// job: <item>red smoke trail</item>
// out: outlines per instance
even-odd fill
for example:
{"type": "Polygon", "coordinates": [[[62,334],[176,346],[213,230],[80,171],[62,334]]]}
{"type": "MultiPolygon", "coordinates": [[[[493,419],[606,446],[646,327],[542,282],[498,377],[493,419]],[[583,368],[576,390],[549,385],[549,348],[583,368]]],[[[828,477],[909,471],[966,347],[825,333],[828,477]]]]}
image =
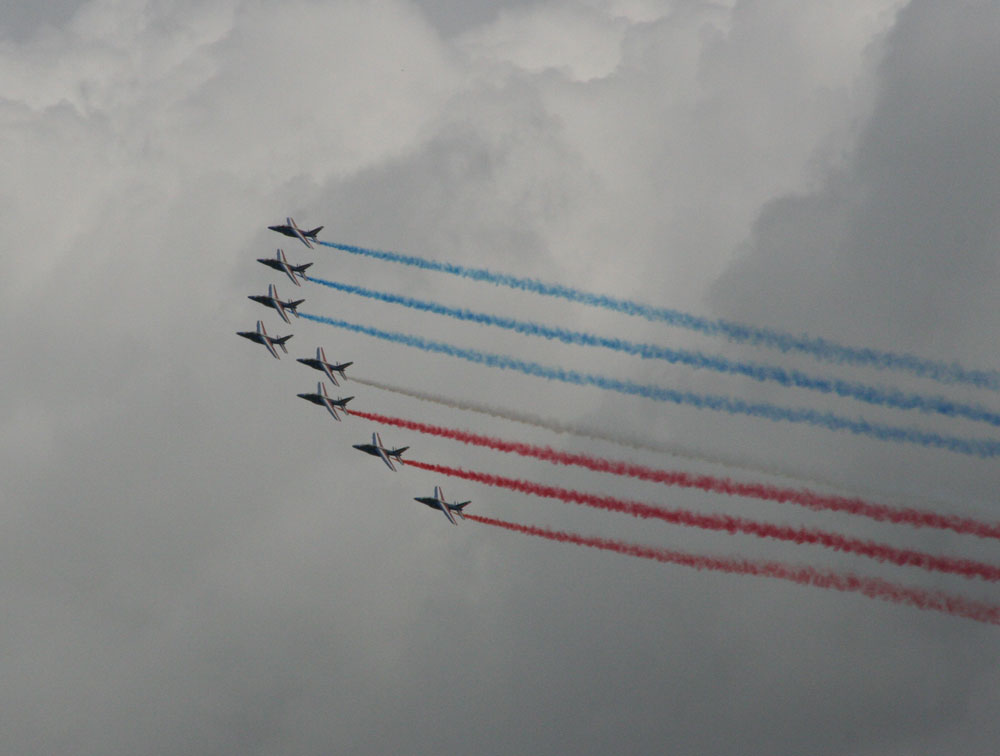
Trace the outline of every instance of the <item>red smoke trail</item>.
{"type": "Polygon", "coordinates": [[[972,600],[951,594],[904,586],[880,579],[819,570],[808,566],[796,566],[774,561],[753,561],[744,559],[715,557],[688,553],[518,524],[466,513],[467,520],[564,543],[569,543],[687,567],[786,580],[796,583],[847,592],[858,592],[870,598],[913,606],[920,609],[937,611],[985,623],[1000,625],[1000,606],[972,600]]]}
{"type": "Polygon", "coordinates": [[[454,440],[464,443],[535,458],[555,464],[578,466],[593,470],[686,488],[693,488],[708,492],[798,505],[816,511],[835,511],[893,523],[952,530],[958,533],[1000,540],[1000,524],[986,523],[972,519],[874,503],[860,498],[823,494],[806,489],[798,489],[751,482],[742,482],[710,475],[694,475],[681,471],[661,470],[640,465],[590,456],[585,454],[562,452],[551,448],[532,445],[378,414],[352,410],[352,414],[377,422],[454,440]]]}
{"type": "MultiPolygon", "coordinates": [[[[599,428],[558,421],[553,418],[469,400],[436,394],[365,378],[354,376],[348,380],[385,391],[454,409],[482,414],[495,418],[528,425],[556,433],[605,442],[631,449],[665,455],[684,460],[692,460],[752,473],[784,478],[801,483],[823,486],[841,491],[844,497],[876,497],[884,500],[890,497],[884,490],[866,489],[854,485],[846,486],[843,481],[821,477],[815,473],[805,474],[803,470],[772,463],[751,460],[743,457],[696,449],[682,444],[622,434],[603,426],[599,428]]],[[[946,502],[923,495],[907,493],[908,500],[919,500],[928,508],[940,507],[946,502]]],[[[895,502],[896,510],[909,509],[905,505],[895,502]]],[[[969,521],[973,527],[982,524],[969,521]]]]}
{"type": "Polygon", "coordinates": [[[740,533],[804,544],[820,545],[832,549],[902,566],[915,566],[926,570],[957,574],[967,578],[977,577],[990,581],[1000,581],[1000,567],[968,559],[940,556],[859,539],[828,531],[777,525],[726,515],[707,515],[688,510],[664,508],[640,502],[578,491],[495,475],[416,461],[408,460],[407,465],[437,473],[546,498],[551,498],[605,510],[626,513],[636,517],[660,519],[673,524],[735,534],[740,533]]]}

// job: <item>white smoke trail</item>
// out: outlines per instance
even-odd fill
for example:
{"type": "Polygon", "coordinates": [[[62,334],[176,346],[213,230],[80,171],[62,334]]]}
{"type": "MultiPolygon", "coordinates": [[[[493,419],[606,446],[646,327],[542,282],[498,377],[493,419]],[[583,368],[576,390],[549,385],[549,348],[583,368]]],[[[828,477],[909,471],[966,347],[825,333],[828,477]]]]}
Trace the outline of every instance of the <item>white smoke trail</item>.
{"type": "Polygon", "coordinates": [[[755,463],[731,455],[711,454],[675,443],[659,442],[572,423],[565,423],[535,414],[516,411],[484,403],[467,400],[459,400],[433,393],[420,391],[353,375],[349,380],[377,389],[458,410],[474,412],[495,418],[519,423],[562,434],[611,443],[627,448],[725,467],[731,469],[785,479],[789,481],[824,487],[843,494],[878,498],[885,502],[905,507],[912,506],[914,500],[936,508],[948,507],[946,502],[927,497],[911,497],[908,504],[888,496],[884,492],[857,487],[847,487],[843,483],[818,477],[807,476],[791,468],[755,463]]]}

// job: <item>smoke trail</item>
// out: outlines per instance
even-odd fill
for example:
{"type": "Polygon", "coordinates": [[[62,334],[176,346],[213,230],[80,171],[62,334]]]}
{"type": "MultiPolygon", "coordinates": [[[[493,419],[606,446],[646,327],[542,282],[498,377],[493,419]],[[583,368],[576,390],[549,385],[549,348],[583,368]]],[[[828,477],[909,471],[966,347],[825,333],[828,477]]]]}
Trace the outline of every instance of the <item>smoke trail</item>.
{"type": "Polygon", "coordinates": [[[630,477],[677,487],[692,488],[708,492],[798,505],[815,511],[835,511],[892,523],[952,530],[956,532],[986,538],[1000,539],[1000,525],[981,522],[971,519],[909,509],[900,509],[860,499],[819,493],[806,489],[794,489],[707,475],[695,475],[681,471],[662,470],[636,464],[596,457],[587,454],[562,452],[547,446],[543,447],[379,414],[353,410],[352,414],[376,422],[500,451],[538,459],[556,464],[581,467],[595,471],[630,477]]]}
{"type": "MultiPolygon", "coordinates": [[[[742,458],[698,451],[675,443],[657,442],[591,427],[559,422],[553,419],[530,413],[519,412],[483,403],[466,400],[458,400],[441,395],[419,391],[362,377],[353,376],[349,380],[374,388],[455,409],[483,414],[493,418],[516,422],[560,434],[567,434],[586,439],[614,444],[634,450],[668,455],[681,459],[703,462],[748,472],[780,477],[799,482],[822,486],[858,495],[874,496],[885,498],[885,493],[878,491],[867,491],[854,487],[848,489],[839,481],[804,475],[800,471],[790,468],[762,464],[749,464],[742,458]]],[[[944,502],[922,497],[911,497],[919,500],[930,506],[942,506],[944,502]]]]}
{"type": "Polygon", "coordinates": [[[711,355],[695,350],[675,349],[614,338],[469,310],[451,307],[434,302],[370,289],[358,286],[312,277],[310,281],[338,291],[456,319],[500,328],[578,346],[601,347],[647,359],[654,359],[727,374],[744,376],[760,382],[773,382],[787,388],[800,388],[852,399],[873,405],[905,410],[916,410],[1000,426],[1000,414],[980,405],[955,402],[942,396],[927,396],[837,379],[810,375],[794,369],[787,370],[779,366],[732,360],[718,355],[711,355]]]}
{"type": "MultiPolygon", "coordinates": [[[[742,458],[701,451],[674,443],[660,442],[611,432],[605,429],[560,422],[553,419],[530,413],[519,412],[485,403],[454,399],[441,395],[419,391],[353,375],[350,380],[371,387],[454,409],[478,413],[497,419],[515,422],[556,433],[571,435],[584,439],[614,444],[628,449],[668,455],[680,459],[706,463],[756,474],[763,474],[801,483],[821,486],[841,491],[842,498],[875,497],[890,501],[895,510],[904,513],[915,512],[915,520],[910,522],[908,514],[902,514],[899,521],[914,524],[926,513],[920,512],[897,500],[893,500],[882,491],[855,486],[844,486],[842,481],[804,474],[796,469],[760,463],[751,464],[742,458]]],[[[952,530],[961,533],[991,537],[993,525],[942,514],[942,521],[926,526],[952,530]]],[[[948,502],[910,493],[907,498],[918,501],[928,507],[948,506],[948,502]]]]}
{"type": "Polygon", "coordinates": [[[453,275],[602,308],[629,315],[637,316],[706,334],[724,337],[733,342],[773,348],[786,352],[800,352],[822,360],[905,372],[944,383],[960,383],[1000,392],[1000,372],[993,370],[969,369],[956,362],[948,363],[890,351],[846,346],[822,338],[799,335],[768,328],[710,319],[671,309],[651,306],[625,299],[585,292],[571,287],[449,263],[438,262],[419,257],[330,242],[317,243],[349,253],[453,275]]]}
{"type": "Polygon", "coordinates": [[[800,423],[835,431],[845,431],[885,441],[914,444],[928,448],[938,448],[961,454],[986,458],[1000,456],[1000,440],[949,436],[917,429],[871,423],[863,419],[854,420],[827,412],[783,407],[766,402],[753,403],[720,395],[698,394],[550,366],[506,356],[456,346],[411,335],[388,331],[302,312],[302,318],[420,349],[427,352],[444,354],[490,367],[513,370],[526,374],[580,386],[592,386],[618,393],[686,406],[766,419],[770,421],[800,423]]]}
{"type": "Polygon", "coordinates": [[[408,465],[423,470],[527,494],[630,515],[644,519],[653,518],[677,525],[733,534],[740,533],[762,538],[769,538],[800,544],[816,545],[901,566],[912,566],[931,571],[954,574],[967,578],[979,578],[989,581],[1000,581],[1000,566],[962,558],[941,556],[850,537],[836,533],[817,529],[783,526],[727,515],[708,515],[682,509],[670,509],[631,500],[579,491],[496,475],[412,460],[407,460],[408,465]]]}
{"type": "Polygon", "coordinates": [[[734,574],[766,577],[790,581],[795,583],[846,592],[857,592],[874,599],[907,605],[924,610],[932,610],[989,624],[1000,625],[1000,606],[968,599],[952,594],[904,586],[880,579],[822,570],[806,566],[796,566],[774,561],[753,561],[745,559],[716,557],[682,552],[524,525],[466,513],[467,520],[564,543],[569,543],[701,570],[711,570],[734,574]]]}
{"type": "MultiPolygon", "coordinates": [[[[721,465],[744,470],[802,480],[793,473],[775,468],[747,466],[734,458],[703,454],[675,444],[654,442],[636,437],[630,437],[600,429],[559,422],[536,414],[515,411],[484,403],[455,399],[441,395],[419,391],[358,376],[351,376],[348,380],[381,390],[459,410],[478,413],[494,418],[523,424],[561,434],[568,434],[587,439],[610,443],[639,451],[665,454],[681,458],[721,465]]],[[[809,481],[823,485],[836,485],[823,481],[809,481]]]]}

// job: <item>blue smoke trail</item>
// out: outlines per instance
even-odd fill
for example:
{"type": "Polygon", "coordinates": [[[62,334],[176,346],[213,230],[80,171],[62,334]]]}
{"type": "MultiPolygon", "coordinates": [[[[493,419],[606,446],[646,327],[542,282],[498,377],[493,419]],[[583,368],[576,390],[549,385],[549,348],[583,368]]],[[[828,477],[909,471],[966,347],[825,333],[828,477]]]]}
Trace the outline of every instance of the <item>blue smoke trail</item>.
{"type": "Polygon", "coordinates": [[[842,345],[822,338],[788,333],[768,328],[741,324],[719,319],[714,320],[671,309],[652,306],[625,299],[585,292],[571,287],[449,263],[444,263],[413,256],[330,242],[317,241],[322,245],[350,253],[449,274],[611,310],[715,336],[722,336],[733,342],[774,348],[784,352],[800,352],[825,361],[906,372],[943,383],[959,383],[1000,392],[1000,371],[969,369],[956,362],[949,363],[922,358],[916,355],[842,345]]]}
{"type": "Polygon", "coordinates": [[[543,365],[538,363],[461,347],[396,332],[392,332],[317,315],[299,313],[306,319],[431,352],[448,355],[491,367],[514,370],[525,374],[582,386],[592,386],[620,393],[702,409],[706,409],[779,421],[802,423],[837,431],[845,430],[881,440],[915,444],[929,448],[939,448],[966,455],[988,458],[1000,455],[1000,440],[967,438],[946,436],[913,428],[904,428],[871,423],[862,419],[856,420],[814,410],[783,407],[764,402],[750,403],[738,399],[716,395],[704,395],[543,365]]]}
{"type": "Polygon", "coordinates": [[[925,396],[905,393],[897,389],[885,389],[837,379],[812,376],[796,370],[786,370],[780,367],[732,360],[695,351],[675,349],[611,338],[448,306],[437,303],[333,281],[312,277],[310,281],[343,292],[453,318],[502,328],[524,334],[559,340],[570,345],[602,347],[648,359],[654,359],[736,375],[743,375],[762,382],[775,382],[783,386],[807,389],[854,399],[870,404],[898,409],[936,413],[950,417],[960,417],[1000,427],[1000,414],[982,406],[958,403],[939,396],[925,396]]]}

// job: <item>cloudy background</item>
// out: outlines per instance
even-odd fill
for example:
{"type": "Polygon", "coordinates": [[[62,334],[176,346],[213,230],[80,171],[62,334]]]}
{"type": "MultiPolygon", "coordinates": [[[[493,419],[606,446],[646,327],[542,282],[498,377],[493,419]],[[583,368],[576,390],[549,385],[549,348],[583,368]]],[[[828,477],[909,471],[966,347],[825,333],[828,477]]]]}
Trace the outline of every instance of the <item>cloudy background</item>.
{"type": "MultiPolygon", "coordinates": [[[[291,213],[303,226],[325,224],[321,238],[511,272],[700,313],[996,369],[1000,272],[1000,5],[978,0],[479,1],[335,2],[92,0],[54,5],[7,0],[0,8],[0,303],[6,340],[0,365],[0,752],[13,754],[628,753],[995,754],[998,737],[1000,636],[994,628],[929,612],[760,579],[704,574],[464,524],[457,529],[411,500],[439,483],[476,513],[691,551],[788,559],[998,600],[991,586],[863,562],[837,553],[667,527],[405,470],[396,475],[350,449],[376,428],[355,417],[338,424],[294,394],[313,389],[318,374],[293,362],[321,345],[360,376],[502,405],[916,503],[995,519],[998,463],[757,420],[738,419],[500,373],[299,320],[290,328],[245,298],[275,281],[281,294],[307,297],[303,310],[620,377],[982,437],[982,426],[899,413],[497,333],[289,282],[254,262],[280,245],[322,277],[673,346],[688,346],[878,382],[888,377],[749,350],[624,317],[290,242],[265,229],[291,213]],[[281,362],[233,334],[262,318],[272,333],[296,333],[281,362]]],[[[821,526],[917,548],[997,560],[997,549],[959,536],[916,532],[568,471],[383,428],[385,441],[411,446],[413,457],[696,509],[821,526]]],[[[346,384],[360,408],[641,461],[727,474],[725,470],[556,435],[346,384]]],[[[949,395],[997,405],[997,396],[949,388],[949,395]]],[[[940,392],[925,382],[892,377],[897,386],[940,392]]]]}

